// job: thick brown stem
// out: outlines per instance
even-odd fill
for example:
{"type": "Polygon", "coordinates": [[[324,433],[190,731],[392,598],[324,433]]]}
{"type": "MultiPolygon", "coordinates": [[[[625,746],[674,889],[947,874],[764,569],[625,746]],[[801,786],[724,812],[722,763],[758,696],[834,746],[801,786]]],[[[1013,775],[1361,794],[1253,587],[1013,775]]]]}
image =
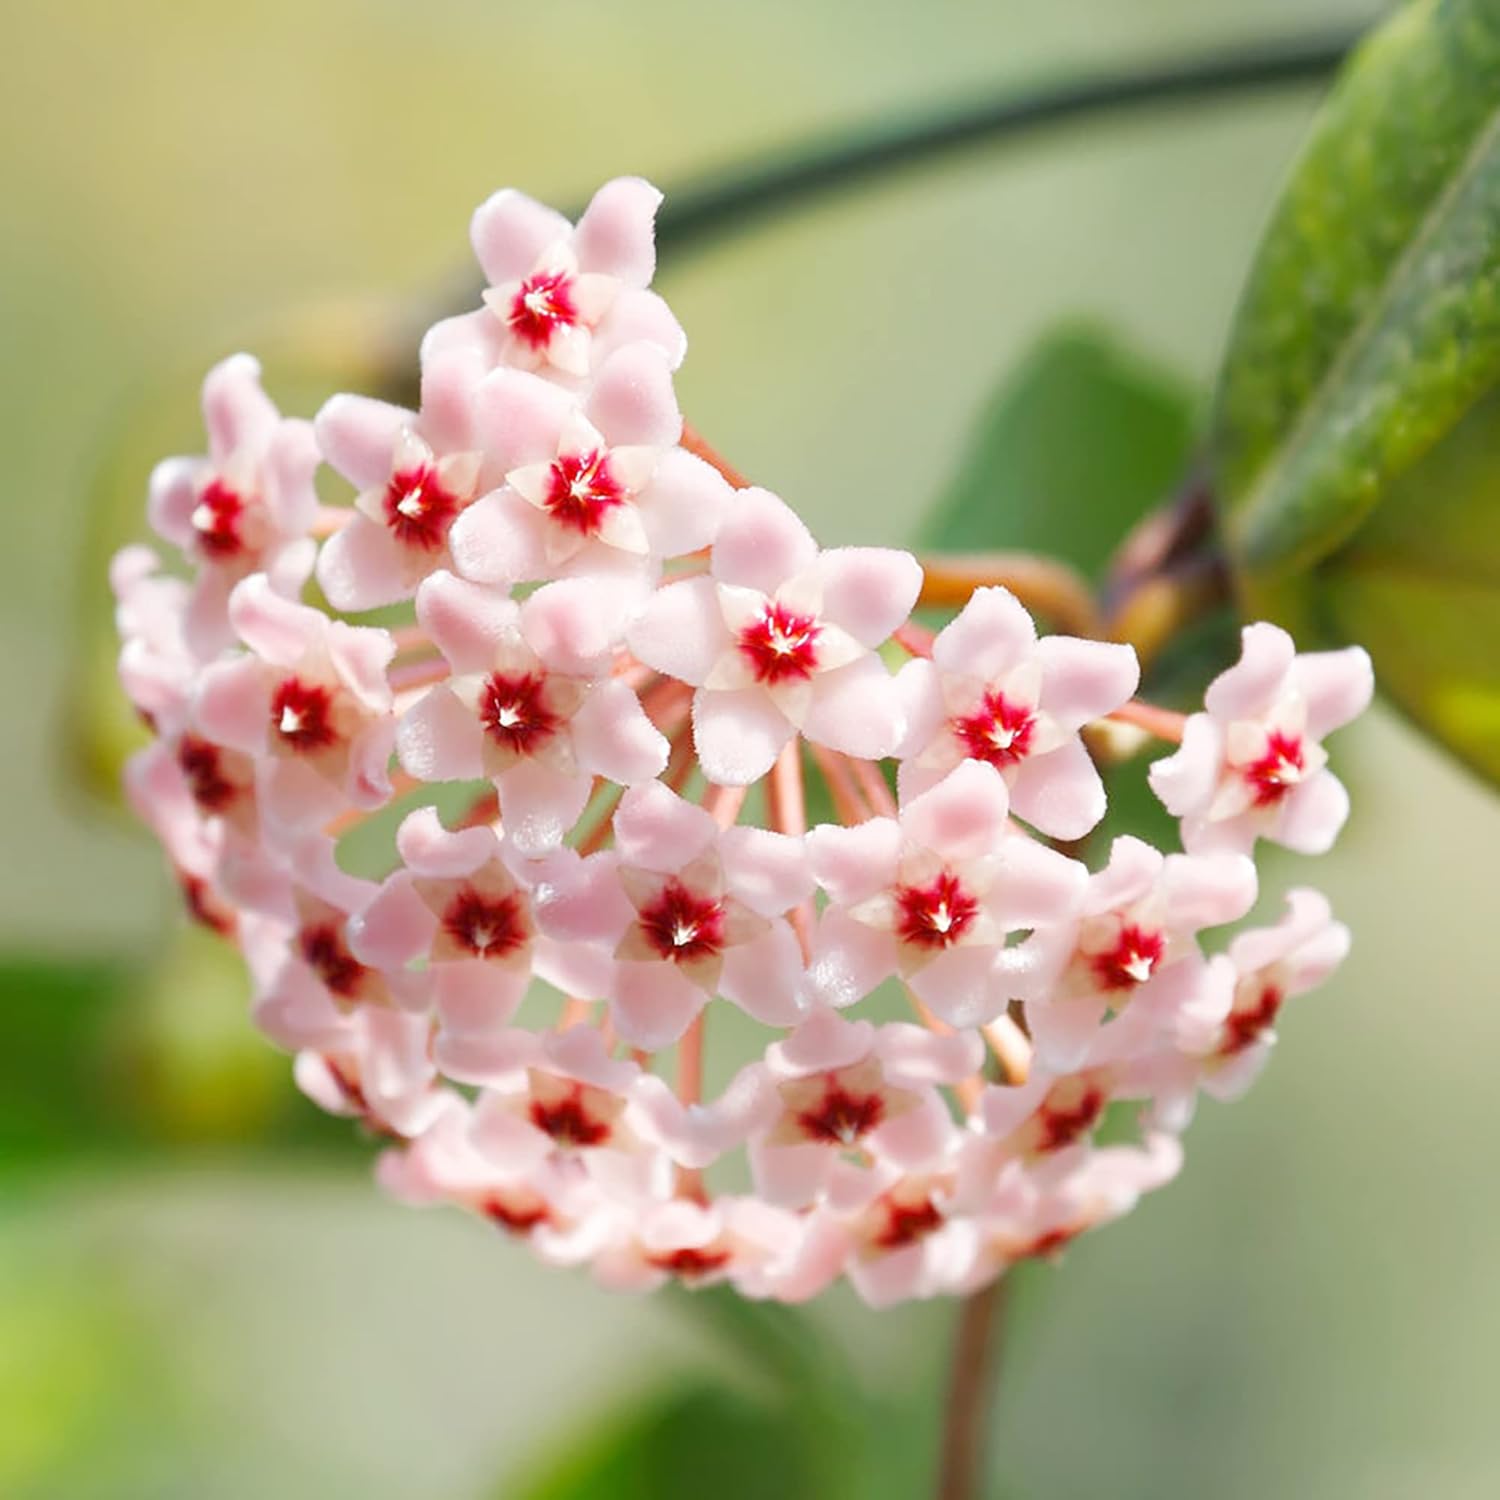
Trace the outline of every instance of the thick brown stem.
{"type": "Polygon", "coordinates": [[[750,486],[751,481],[731,465],[691,426],[685,424],[680,437],[680,447],[702,459],[716,469],[733,488],[742,489],[750,486]]]}
{"type": "Polygon", "coordinates": [[[959,1307],[952,1351],[935,1500],[977,1500],[982,1493],[985,1448],[995,1366],[1000,1346],[1007,1281],[1003,1278],[967,1298],[959,1307]]]}
{"type": "Polygon", "coordinates": [[[978,587],[998,585],[1008,588],[1028,610],[1042,615],[1053,625],[1068,633],[1097,639],[1104,635],[1103,622],[1090,586],[1080,574],[1064,563],[1027,553],[993,552],[969,554],[928,554],[919,558],[925,572],[918,606],[961,608],[978,587]]]}

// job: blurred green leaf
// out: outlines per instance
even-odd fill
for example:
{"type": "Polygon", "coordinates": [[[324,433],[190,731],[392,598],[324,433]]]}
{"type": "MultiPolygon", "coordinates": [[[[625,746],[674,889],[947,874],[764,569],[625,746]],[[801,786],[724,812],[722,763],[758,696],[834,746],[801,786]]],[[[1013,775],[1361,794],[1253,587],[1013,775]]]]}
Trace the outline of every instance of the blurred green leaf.
{"type": "Polygon", "coordinates": [[[1265,236],[1230,341],[1215,416],[1216,484],[1247,603],[1309,634],[1370,644],[1382,686],[1426,728],[1490,778],[1500,780],[1500,446],[1493,393],[1500,376],[1500,9],[1490,0],[1424,0],[1401,11],[1355,56],[1326,107],[1265,236]]]}
{"type": "Polygon", "coordinates": [[[1097,576],[1130,528],[1179,484],[1193,437],[1193,401],[1183,385],[1130,354],[1105,332],[1084,326],[1064,326],[1044,336],[1005,379],[979,419],[959,472],[920,530],[920,542],[936,548],[1032,550],[1065,559],[1090,576],[1097,576]]]}
{"type": "Polygon", "coordinates": [[[507,1500],[698,1500],[763,1500],[772,1496],[824,1496],[830,1492],[818,1484],[815,1462],[804,1434],[786,1407],[764,1404],[720,1386],[696,1385],[663,1393],[581,1445],[572,1446],[557,1466],[529,1485],[505,1488],[507,1500]]]}

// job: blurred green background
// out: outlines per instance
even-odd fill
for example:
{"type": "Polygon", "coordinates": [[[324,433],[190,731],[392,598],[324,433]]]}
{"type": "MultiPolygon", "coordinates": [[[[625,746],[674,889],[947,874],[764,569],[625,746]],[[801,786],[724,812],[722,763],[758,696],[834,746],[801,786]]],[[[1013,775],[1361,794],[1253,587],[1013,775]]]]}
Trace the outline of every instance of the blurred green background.
{"type": "MultiPolygon", "coordinates": [[[[105,465],[132,491],[145,485],[140,432],[161,426],[192,442],[197,372],[233,347],[274,344],[298,307],[354,303],[353,326],[378,330],[463,270],[471,206],[505,182],[568,205],[618,171],[672,185],[815,130],[992,86],[1381,13],[1357,0],[1017,0],[728,5],[263,0],[237,7],[154,0],[61,0],[12,8],[0,112],[0,434],[10,467],[0,643],[7,725],[0,919],[0,1495],[35,1500],[361,1496],[461,1500],[511,1493],[652,1383],[725,1363],[723,1347],[673,1300],[625,1301],[549,1271],[457,1214],[413,1214],[379,1198],[368,1181],[368,1152],[314,1116],[243,1019],[243,981],[183,926],[153,845],[121,816],[76,788],[80,740],[66,709],[85,626],[106,586],[84,561],[115,539],[89,507],[105,465]]],[[[1493,955],[1474,935],[1493,923],[1500,803],[1381,711],[1338,743],[1357,811],[1338,853],[1315,867],[1272,858],[1267,886],[1314,879],[1358,936],[1338,981],[1288,1015],[1274,1066],[1243,1105],[1203,1109],[1183,1180],[1122,1224],[1020,1280],[993,1424],[994,1493],[1011,1497],[1488,1497],[1500,1492],[1500,1435],[1494,1426],[1500,1013],[1493,955]]],[[[679,388],[690,419],[739,465],[792,500],[827,540],[909,541],[953,475],[989,392],[1060,322],[1101,329],[1163,382],[1204,398],[1255,239],[1315,103],[1308,89],[1057,132],[1014,149],[981,150],[691,254],[661,278],[693,340],[679,388]]],[[[896,1401],[894,1425],[914,1475],[924,1474],[948,1306],[873,1315],[840,1294],[814,1310],[814,1326],[896,1401]]],[[[304,380],[310,400],[349,359],[340,344],[304,380]]]]}

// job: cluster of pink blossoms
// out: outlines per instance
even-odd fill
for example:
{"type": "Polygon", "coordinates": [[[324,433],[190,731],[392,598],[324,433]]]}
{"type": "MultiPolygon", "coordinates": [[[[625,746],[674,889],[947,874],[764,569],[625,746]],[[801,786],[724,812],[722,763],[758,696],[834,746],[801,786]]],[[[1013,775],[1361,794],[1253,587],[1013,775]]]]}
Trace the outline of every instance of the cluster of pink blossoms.
{"type": "Polygon", "coordinates": [[[1246,917],[1258,895],[1250,852],[1259,837],[1312,853],[1330,846],[1347,811],[1321,742],[1369,701],[1371,669],[1361,650],[1299,656],[1282,630],[1257,624],[1151,781],[1181,825],[1185,854],[1119,837],[1096,872],[1068,853],[1104,816],[1105,791],[1080,731],[1130,707],[1139,669],[1128,646],[1036,633],[1031,616],[1004,587],[982,587],[936,635],[910,623],[924,571],[905,551],[820,547],[782,499],[730,479],[685,430],[672,387],[686,340],[651,282],[656,190],[629,178],[604,186],[576,225],[512,190],[477,210],[471,237],[489,286],[478,311],[437,324],[423,342],[418,410],[340,394],[309,423],[280,416],[244,354],[216,366],[203,387],[208,455],[163,462],[151,477],[149,519],[188,567],[166,572],[146,548],[127,548],[114,563],[124,687],[156,737],[128,766],[130,797],[166,847],[194,915],[240,947],[254,984],[254,1016],[313,1100],[388,1139],[379,1175],[402,1198],[463,1204],[559,1264],[587,1263],[610,1286],[727,1280],[748,1296],[804,1300],[844,1274],[870,1303],[975,1289],[1021,1258],[1049,1254],[1173,1177],[1197,1093],[1237,1095],[1266,1060],[1281,1004],[1324,980],[1349,942],[1318,893],[1294,890],[1284,916],[1205,954],[1203,933],[1246,917]],[[703,1028],[732,1007],[765,1031],[764,1047],[706,1088],[703,1028]],[[825,782],[840,822],[805,827],[806,769],[825,782]],[[365,856],[385,838],[384,878],[351,873],[346,839],[357,830],[365,856]],[[352,505],[324,507],[313,486],[324,463],[353,487],[352,505]],[[415,619],[391,628],[342,618],[406,601],[415,619]]]}

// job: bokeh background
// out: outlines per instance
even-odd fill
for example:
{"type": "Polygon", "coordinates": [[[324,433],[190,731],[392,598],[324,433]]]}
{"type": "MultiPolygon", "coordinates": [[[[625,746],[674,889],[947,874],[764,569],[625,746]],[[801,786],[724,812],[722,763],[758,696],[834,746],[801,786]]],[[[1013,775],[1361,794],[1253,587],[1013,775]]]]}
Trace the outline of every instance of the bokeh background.
{"type": "MultiPolygon", "coordinates": [[[[725,1348],[679,1300],[625,1301],[549,1271],[462,1216],[398,1209],[371,1189],[368,1150],[318,1119],[244,1021],[244,982],[183,925],[152,844],[87,783],[100,755],[83,726],[111,692],[89,655],[104,610],[101,559],[123,524],[109,494],[140,494],[156,433],[193,442],[197,373],[232,347],[265,347],[309,403],[362,368],[404,310],[431,305],[465,268],[471,206],[505,182],[570,205],[610,174],[638,170],[668,188],[812,131],[1065,71],[1377,16],[1368,0],[925,0],[513,4],[503,0],[260,0],[235,6],[138,0],[57,0],[9,8],[0,119],[0,450],[6,454],[0,656],[5,722],[0,859],[0,1494],[26,1500],[312,1497],[460,1500],[515,1494],[647,1388],[723,1365],[725,1348]]],[[[1493,941],[1500,804],[1387,713],[1377,711],[1338,746],[1358,809],[1339,851],[1312,871],[1272,858],[1268,894],[1303,873],[1325,887],[1358,940],[1338,981],[1288,1015],[1275,1064],[1244,1104],[1202,1111],[1183,1179],[1122,1224],[1019,1280],[992,1433],[994,1492],[1003,1496],[1484,1498],[1500,1493],[1496,1391],[1500,1009],[1493,941]]],[[[952,477],[992,392],[1062,324],[1201,409],[1255,239],[1311,114],[1317,91],[1293,89],[1227,104],[1111,120],[949,160],[683,256],[661,278],[693,340],[679,389],[690,418],[736,463],[791,499],[826,540],[910,541],[952,477]]],[[[948,1306],[874,1314],[833,1295],[811,1325],[893,1397],[914,1476],[924,1473],[948,1306]]]]}

